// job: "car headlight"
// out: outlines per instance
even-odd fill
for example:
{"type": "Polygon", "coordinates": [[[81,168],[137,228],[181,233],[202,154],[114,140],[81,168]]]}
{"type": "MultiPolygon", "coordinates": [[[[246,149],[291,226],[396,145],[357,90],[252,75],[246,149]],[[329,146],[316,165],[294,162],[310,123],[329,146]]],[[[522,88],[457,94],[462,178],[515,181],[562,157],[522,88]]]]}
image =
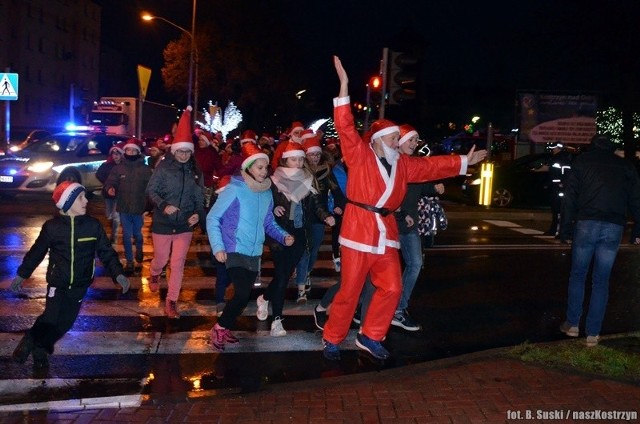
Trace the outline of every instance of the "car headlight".
{"type": "Polygon", "coordinates": [[[53,164],[53,162],[49,161],[43,161],[41,162],[36,162],[32,164],[27,167],[27,170],[32,171],[30,172],[40,173],[44,172],[52,168],[53,164]]]}

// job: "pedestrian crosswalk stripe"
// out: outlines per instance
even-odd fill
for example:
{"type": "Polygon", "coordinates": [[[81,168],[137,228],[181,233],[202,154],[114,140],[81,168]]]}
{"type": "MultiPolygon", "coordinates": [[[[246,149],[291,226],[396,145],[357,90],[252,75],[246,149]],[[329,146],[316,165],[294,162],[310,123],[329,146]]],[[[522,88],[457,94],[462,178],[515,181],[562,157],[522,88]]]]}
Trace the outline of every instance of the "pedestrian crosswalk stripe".
{"type": "MultiPolygon", "coordinates": [[[[217,353],[209,343],[210,331],[185,331],[173,333],[149,332],[112,332],[70,331],[56,343],[56,356],[97,355],[157,355],[206,354],[217,353]]],[[[287,329],[287,335],[282,337],[273,337],[268,330],[248,331],[235,331],[234,334],[240,339],[239,343],[226,345],[225,353],[253,353],[307,351],[322,351],[321,333],[319,330],[315,332],[287,329]]],[[[0,333],[0,355],[8,357],[19,342],[22,333],[0,333]]],[[[351,329],[345,340],[339,347],[343,350],[357,350],[354,341],[357,330],[351,329]]]]}

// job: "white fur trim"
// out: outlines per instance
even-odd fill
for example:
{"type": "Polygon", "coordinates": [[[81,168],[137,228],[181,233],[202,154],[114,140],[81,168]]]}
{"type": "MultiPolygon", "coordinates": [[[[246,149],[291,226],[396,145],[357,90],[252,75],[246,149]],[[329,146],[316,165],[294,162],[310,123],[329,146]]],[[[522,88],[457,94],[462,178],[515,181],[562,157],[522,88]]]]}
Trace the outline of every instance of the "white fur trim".
{"type": "Polygon", "coordinates": [[[60,198],[56,203],[56,207],[60,209],[62,208],[69,198],[69,197],[73,191],[81,187],[84,191],[84,187],[81,184],[77,183],[72,183],[64,190],[60,198]]]}
{"type": "Polygon", "coordinates": [[[372,134],[371,139],[372,141],[383,136],[390,134],[394,132],[398,132],[399,134],[399,126],[389,126],[391,127],[384,128],[372,134]]]}
{"type": "Polygon", "coordinates": [[[409,132],[399,139],[399,145],[401,145],[403,144],[411,138],[418,135],[417,131],[413,130],[409,131],[409,132]]]}
{"type": "Polygon", "coordinates": [[[246,170],[252,162],[256,160],[261,158],[266,160],[268,164],[269,160],[269,159],[268,155],[262,152],[258,153],[256,153],[248,157],[243,161],[241,165],[241,169],[246,170]]]}
{"type": "Polygon", "coordinates": [[[189,150],[193,153],[195,149],[194,150],[194,146],[192,142],[177,142],[171,144],[171,152],[174,153],[178,150],[182,149],[189,150]]]}
{"type": "Polygon", "coordinates": [[[336,107],[349,104],[350,102],[350,96],[345,96],[347,97],[337,97],[333,98],[333,103],[334,107],[336,107]]]}
{"type": "Polygon", "coordinates": [[[301,149],[299,150],[292,150],[286,151],[282,154],[282,158],[295,157],[306,157],[306,153],[301,149]]]}
{"type": "Polygon", "coordinates": [[[137,153],[141,153],[141,149],[139,145],[135,143],[128,143],[123,146],[123,152],[128,148],[134,148],[139,152],[137,153]]]}
{"type": "Polygon", "coordinates": [[[317,152],[321,153],[322,151],[322,149],[318,146],[311,146],[306,149],[306,153],[312,153],[317,152]]]}

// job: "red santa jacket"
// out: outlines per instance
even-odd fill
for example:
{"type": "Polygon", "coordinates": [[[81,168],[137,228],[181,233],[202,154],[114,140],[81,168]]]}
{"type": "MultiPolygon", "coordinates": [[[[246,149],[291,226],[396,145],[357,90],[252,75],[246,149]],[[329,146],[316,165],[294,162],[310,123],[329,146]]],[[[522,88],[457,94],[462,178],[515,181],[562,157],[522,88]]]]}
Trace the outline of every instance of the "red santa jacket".
{"type": "MultiPolygon", "coordinates": [[[[344,159],[349,171],[347,181],[347,199],[379,208],[384,208],[394,211],[400,206],[407,190],[407,183],[420,182],[445,178],[466,173],[467,163],[467,156],[412,157],[400,154],[398,161],[392,165],[390,176],[377,157],[371,145],[362,139],[355,127],[349,97],[334,98],[334,115],[335,127],[339,136],[344,159]]],[[[399,248],[397,225],[393,213],[385,216],[348,203],[345,210],[339,241],[341,245],[360,251],[377,254],[384,254],[386,247],[399,248]]]]}

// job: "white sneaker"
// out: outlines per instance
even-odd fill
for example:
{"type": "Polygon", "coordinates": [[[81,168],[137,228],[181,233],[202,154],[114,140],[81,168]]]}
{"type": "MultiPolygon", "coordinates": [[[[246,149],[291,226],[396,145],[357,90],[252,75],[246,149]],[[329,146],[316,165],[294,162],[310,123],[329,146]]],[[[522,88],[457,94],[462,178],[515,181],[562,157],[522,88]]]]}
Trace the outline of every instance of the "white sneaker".
{"type": "Polygon", "coordinates": [[[279,317],[275,317],[271,325],[271,328],[270,335],[274,337],[281,337],[286,335],[287,333],[285,329],[283,328],[282,323],[282,319],[279,317]]]}
{"type": "Polygon", "coordinates": [[[262,294],[257,299],[257,308],[256,315],[259,320],[262,321],[266,320],[268,316],[268,307],[269,301],[265,300],[262,294]]]}

